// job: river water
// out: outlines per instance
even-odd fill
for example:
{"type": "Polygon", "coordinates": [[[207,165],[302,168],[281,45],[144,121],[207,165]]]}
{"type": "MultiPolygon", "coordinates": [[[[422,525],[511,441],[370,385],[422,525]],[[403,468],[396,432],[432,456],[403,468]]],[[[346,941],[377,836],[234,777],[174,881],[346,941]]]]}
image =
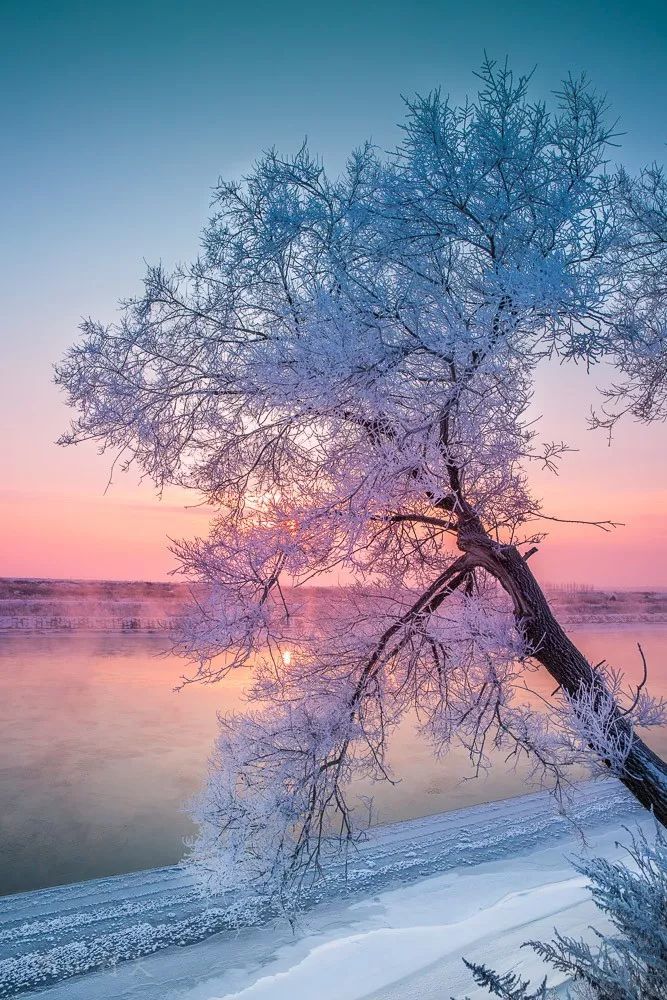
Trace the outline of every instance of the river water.
{"type": "MultiPolygon", "coordinates": [[[[134,635],[17,635],[0,636],[0,894],[48,886],[175,863],[183,855],[184,839],[194,831],[184,806],[200,786],[216,728],[216,712],[242,707],[243,674],[238,674],[215,686],[190,685],[178,694],[174,692],[183,663],[165,652],[165,637],[134,635]]],[[[360,787],[361,792],[373,795],[377,822],[387,822],[421,816],[531,791],[524,771],[511,772],[499,763],[483,778],[465,781],[471,774],[470,765],[461,751],[437,761],[416,735],[412,721],[407,719],[393,738],[391,760],[400,784],[360,787]]],[[[576,640],[594,663],[605,658],[637,678],[640,669],[636,641],[641,642],[651,668],[651,691],[667,695],[667,626],[643,624],[620,626],[576,626],[576,640]]],[[[654,733],[649,741],[660,752],[667,755],[667,732],[654,733]]],[[[542,683],[546,694],[554,685],[547,677],[542,683]]]]}

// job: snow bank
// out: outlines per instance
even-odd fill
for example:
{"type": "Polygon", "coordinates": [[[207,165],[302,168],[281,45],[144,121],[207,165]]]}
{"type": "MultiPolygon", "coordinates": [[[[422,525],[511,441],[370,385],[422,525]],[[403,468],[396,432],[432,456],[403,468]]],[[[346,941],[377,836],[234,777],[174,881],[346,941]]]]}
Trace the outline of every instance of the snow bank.
{"type": "MultiPolygon", "coordinates": [[[[109,970],[66,982],[40,993],[44,1000],[207,1000],[449,1000],[450,995],[481,1000],[489,995],[474,986],[460,955],[505,969],[512,965],[536,980],[545,972],[535,954],[519,947],[530,936],[549,938],[555,925],[569,934],[590,936],[589,922],[603,926],[599,912],[594,908],[583,879],[573,870],[566,856],[571,852],[617,856],[616,838],[623,832],[619,822],[588,832],[586,847],[572,830],[555,844],[493,862],[457,868],[404,887],[366,896],[362,900],[322,904],[309,912],[293,936],[283,924],[249,929],[236,935],[222,934],[189,948],[172,950],[109,970]]],[[[648,828],[651,821],[644,813],[640,821],[648,828]]],[[[552,975],[551,986],[559,985],[560,977],[552,975]]]]}
{"type": "MultiPolygon", "coordinates": [[[[354,992],[348,981],[335,985],[334,1000],[352,1000],[411,976],[421,975],[424,968],[452,956],[459,964],[461,949],[473,946],[485,926],[494,941],[501,930],[577,908],[586,895],[562,854],[579,848],[578,835],[571,822],[559,815],[548,795],[541,793],[375,829],[349,865],[347,882],[340,862],[332,863],[323,882],[311,896],[309,909],[295,941],[284,924],[268,925],[269,914],[256,907],[248,928],[232,932],[224,898],[202,903],[184,870],[175,867],[0,898],[0,997],[51,985],[43,994],[50,998],[131,997],[141,983],[144,997],[208,1000],[212,997],[273,997],[289,996],[299,1000],[301,988],[316,975],[328,983],[335,968],[350,971],[349,982],[360,983],[365,992],[354,992]],[[202,991],[194,985],[206,977],[218,977],[225,976],[202,991]],[[525,860],[537,851],[544,855],[538,863],[525,860]]],[[[642,811],[617,782],[608,780],[579,787],[571,812],[581,830],[599,842],[602,832],[611,846],[623,823],[632,822],[642,811]]],[[[329,996],[318,988],[316,994],[303,993],[303,1000],[329,996]]],[[[527,936],[523,926],[516,945],[527,936]]]]}
{"type": "MultiPolygon", "coordinates": [[[[383,894],[376,903],[388,926],[363,930],[312,946],[305,957],[297,960],[285,970],[262,976],[240,992],[225,993],[224,1000],[293,1000],[318,996],[319,1000],[361,1000],[378,989],[401,982],[435,963],[452,956],[456,964],[481,938],[496,939],[513,929],[530,925],[549,916],[562,915],[587,899],[584,878],[571,878],[505,894],[497,902],[487,903],[484,898],[488,886],[479,883],[471,896],[471,885],[457,886],[453,880],[438,877],[408,891],[383,894]],[[452,897],[465,888],[467,892],[467,904],[475,911],[458,921],[446,923],[424,922],[451,909],[452,897]],[[429,912],[423,912],[426,903],[429,912]]],[[[510,865],[491,891],[496,894],[525,877],[526,866],[510,865]]],[[[216,985],[208,983],[192,991],[192,997],[206,996],[216,985]]],[[[289,949],[285,949],[286,954],[276,961],[279,966],[289,961],[289,949]]],[[[439,974],[441,990],[448,981],[441,970],[439,974]]],[[[298,953],[299,946],[291,948],[298,953]]]]}

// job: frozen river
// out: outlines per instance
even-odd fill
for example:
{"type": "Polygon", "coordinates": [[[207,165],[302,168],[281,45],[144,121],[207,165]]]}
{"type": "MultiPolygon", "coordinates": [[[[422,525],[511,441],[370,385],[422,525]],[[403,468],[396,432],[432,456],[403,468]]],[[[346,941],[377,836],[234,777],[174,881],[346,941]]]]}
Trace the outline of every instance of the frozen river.
{"type": "MultiPolygon", "coordinates": [[[[244,677],[240,673],[217,686],[190,686],[177,695],[174,691],[183,663],[165,653],[165,638],[136,635],[71,636],[4,635],[0,643],[0,894],[175,864],[183,854],[183,838],[193,831],[183,806],[200,785],[216,728],[216,712],[240,707],[244,677]]],[[[462,753],[437,762],[417,737],[409,719],[392,740],[392,761],[401,784],[359,788],[360,793],[373,793],[378,821],[386,823],[453,810],[530,791],[521,773],[507,772],[500,764],[485,778],[461,783],[471,770],[462,753]]],[[[667,693],[667,626],[644,624],[620,626],[577,626],[574,630],[582,647],[595,662],[604,658],[637,674],[639,659],[635,642],[641,641],[651,667],[652,691],[667,693]]],[[[653,738],[655,748],[667,754],[667,733],[653,738]]],[[[544,692],[554,686],[547,677],[544,692]]]]}

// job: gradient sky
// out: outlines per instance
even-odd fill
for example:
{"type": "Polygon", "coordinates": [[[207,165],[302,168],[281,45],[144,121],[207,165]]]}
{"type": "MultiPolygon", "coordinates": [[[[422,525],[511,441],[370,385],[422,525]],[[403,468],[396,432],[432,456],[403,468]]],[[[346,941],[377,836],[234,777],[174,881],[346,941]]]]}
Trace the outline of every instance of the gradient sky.
{"type": "MultiPolygon", "coordinates": [[[[503,3],[395,2],[330,4],[193,2],[9,2],[0,2],[0,125],[5,147],[0,162],[0,273],[2,282],[0,416],[3,479],[0,485],[0,575],[163,578],[172,564],[165,538],[206,531],[206,513],[183,509],[183,496],[173,494],[160,502],[132,476],[121,477],[105,495],[110,461],[90,448],[58,449],[53,442],[68,421],[67,411],[51,382],[51,365],[74,338],[81,316],[113,320],[118,298],[138,290],[145,260],[173,263],[194,255],[215,180],[244,173],[261,150],[273,145],[288,153],[306,136],[331,170],[338,169],[349,149],[369,136],[380,145],[392,145],[402,113],[400,96],[440,85],[458,99],[475,86],[472,74],[485,50],[523,72],[536,65],[535,88],[546,96],[568,72],[586,71],[598,88],[606,92],[626,134],[618,157],[630,166],[665,157],[667,92],[667,5],[656,2],[503,3]]],[[[559,481],[542,482],[548,511],[571,517],[607,517],[627,522],[610,537],[581,527],[558,528],[535,560],[543,579],[607,584],[667,586],[667,475],[665,427],[623,427],[612,447],[584,427],[594,381],[581,372],[545,372],[537,393],[548,430],[581,448],[567,462],[559,481]]]]}

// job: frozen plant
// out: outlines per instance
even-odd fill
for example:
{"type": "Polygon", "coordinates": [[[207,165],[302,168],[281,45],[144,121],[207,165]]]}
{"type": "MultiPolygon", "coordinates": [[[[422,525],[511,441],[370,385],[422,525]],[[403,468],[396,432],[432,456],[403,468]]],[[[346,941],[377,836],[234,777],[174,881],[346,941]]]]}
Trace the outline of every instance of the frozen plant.
{"type": "Polygon", "coordinates": [[[401,718],[413,709],[436,753],[462,743],[477,769],[487,766],[491,749],[513,760],[527,758],[550,785],[561,788],[568,764],[590,761],[610,769],[661,822],[667,822],[667,766],[638,736],[637,725],[661,721],[665,712],[641,691],[623,700],[607,672],[584,658],[557,621],[528,563],[548,521],[528,483],[532,465],[555,469],[567,443],[542,440],[530,410],[536,368],[548,360],[614,367],[619,381],[597,419],[607,426],[627,411],[640,420],[664,419],[667,403],[660,379],[665,363],[666,186],[658,170],[633,179],[607,166],[615,134],[603,99],[582,79],[567,79],[549,106],[530,97],[530,80],[486,60],[476,98],[458,107],[438,92],[409,101],[400,144],[386,156],[367,143],[351,155],[341,176],[332,179],[305,145],[289,158],[270,150],[242,182],[220,182],[199,257],[188,267],[149,266],[143,294],[126,302],[120,321],[109,326],[89,319],[56,374],[77,414],[64,443],[95,440],[123,466],[134,462],[158,485],[175,484],[193,491],[212,507],[211,534],[175,546],[196,600],[178,647],[193,665],[188,680],[212,682],[249,663],[254,667],[248,716],[224,718],[206,792],[197,809],[201,832],[192,855],[217,883],[240,873],[269,888],[316,872],[323,846],[333,837],[349,844],[359,832],[347,791],[353,774],[390,781],[387,741],[401,718]],[[526,677],[539,666],[553,677],[555,694],[543,713],[525,701],[526,677]],[[331,581],[332,572],[346,580],[313,616],[304,584],[331,581]]]}
{"type": "MultiPolygon", "coordinates": [[[[527,942],[530,946],[555,969],[567,975],[572,984],[569,997],[579,1000],[663,1000],[667,995],[667,837],[663,829],[657,826],[655,840],[648,840],[642,831],[633,836],[627,851],[631,864],[613,863],[601,858],[580,862],[574,867],[590,880],[594,902],[614,928],[610,934],[596,931],[597,943],[595,947],[557,933],[553,943],[527,942]]],[[[466,961],[478,985],[486,986],[491,994],[509,1000],[525,1000],[545,996],[546,979],[536,993],[527,993],[531,985],[510,973],[500,976],[492,970],[466,961]]]]}
{"type": "Polygon", "coordinates": [[[501,975],[483,965],[472,963],[464,959],[464,964],[470,969],[476,985],[486,987],[490,994],[503,1000],[547,1000],[546,977],[536,990],[532,990],[529,981],[524,981],[517,975],[511,972],[501,975]]]}

